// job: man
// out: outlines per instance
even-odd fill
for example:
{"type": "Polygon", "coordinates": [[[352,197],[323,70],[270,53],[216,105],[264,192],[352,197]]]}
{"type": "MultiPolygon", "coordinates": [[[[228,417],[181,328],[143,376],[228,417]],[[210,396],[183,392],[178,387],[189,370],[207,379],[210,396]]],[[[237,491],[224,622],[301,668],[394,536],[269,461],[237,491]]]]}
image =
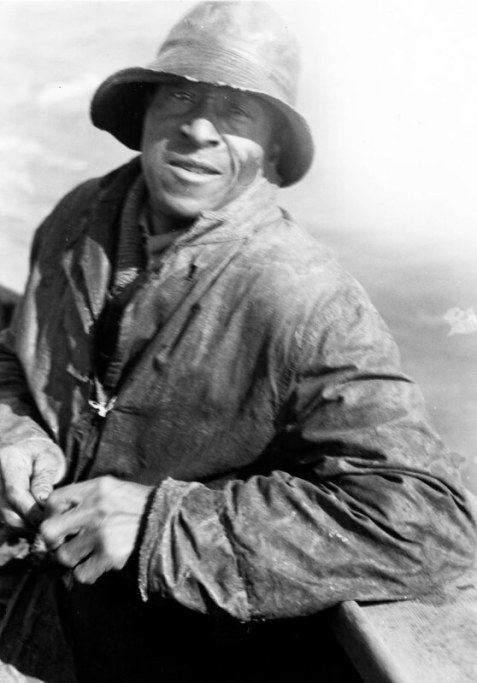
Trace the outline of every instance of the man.
{"type": "Polygon", "coordinates": [[[12,327],[3,335],[0,359],[1,469],[5,520],[13,527],[37,528],[57,566],[64,568],[56,580],[60,613],[72,642],[79,681],[217,680],[334,680],[326,667],[327,637],[322,612],[341,601],[402,599],[423,593],[464,570],[473,558],[474,528],[452,461],[425,418],[419,389],[400,371],[395,343],[359,285],[276,205],[276,188],[297,182],[310,167],[314,147],[307,124],[294,107],[298,63],[295,43],[278,17],[263,3],[198,4],[171,32],[152,66],[115,73],[100,86],[92,102],[93,122],[142,155],[100,180],[88,181],[64,198],[35,234],[29,283],[12,327]]]}

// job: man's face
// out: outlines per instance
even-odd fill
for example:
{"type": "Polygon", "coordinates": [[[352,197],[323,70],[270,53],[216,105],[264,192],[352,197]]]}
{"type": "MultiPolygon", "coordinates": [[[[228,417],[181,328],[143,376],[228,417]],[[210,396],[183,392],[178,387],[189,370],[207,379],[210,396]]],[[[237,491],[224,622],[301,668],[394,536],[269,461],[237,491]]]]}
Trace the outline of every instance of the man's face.
{"type": "Polygon", "coordinates": [[[179,79],[173,83],[162,84],[157,90],[146,112],[142,142],[142,164],[153,210],[171,218],[181,220],[192,220],[204,211],[218,209],[239,195],[259,174],[274,179],[275,165],[279,150],[272,139],[274,127],[273,115],[265,103],[253,95],[227,87],[216,86],[179,79]]]}

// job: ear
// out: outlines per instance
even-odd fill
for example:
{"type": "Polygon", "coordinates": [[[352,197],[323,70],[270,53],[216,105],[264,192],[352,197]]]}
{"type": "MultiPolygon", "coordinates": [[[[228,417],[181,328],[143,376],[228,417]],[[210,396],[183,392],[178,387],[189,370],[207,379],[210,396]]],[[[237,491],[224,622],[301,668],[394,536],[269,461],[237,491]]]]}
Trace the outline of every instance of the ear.
{"type": "Polygon", "coordinates": [[[268,161],[276,166],[278,163],[281,153],[281,147],[279,143],[278,142],[274,142],[270,147],[268,154],[268,161]]]}
{"type": "Polygon", "coordinates": [[[277,142],[273,142],[270,146],[266,157],[265,170],[265,175],[268,180],[273,183],[279,186],[281,185],[282,181],[278,171],[278,166],[281,155],[281,145],[277,142]]]}

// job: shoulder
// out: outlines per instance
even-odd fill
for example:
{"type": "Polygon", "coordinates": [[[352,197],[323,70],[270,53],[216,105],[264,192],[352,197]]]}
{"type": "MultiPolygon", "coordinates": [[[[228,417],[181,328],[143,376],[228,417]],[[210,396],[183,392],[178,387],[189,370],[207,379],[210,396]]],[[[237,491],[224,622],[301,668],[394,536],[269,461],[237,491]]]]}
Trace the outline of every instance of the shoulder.
{"type": "MultiPolygon", "coordinates": [[[[36,231],[33,246],[33,256],[45,245],[48,250],[63,251],[73,244],[81,233],[85,223],[85,219],[100,201],[108,196],[117,184],[128,185],[138,173],[139,163],[137,157],[128,163],[102,176],[89,179],[79,184],[61,198],[36,231]]],[[[112,193],[117,194],[123,197],[123,193],[112,193]]]]}
{"type": "Polygon", "coordinates": [[[394,344],[387,326],[371,301],[363,286],[336,260],[331,251],[305,230],[299,227],[285,215],[282,220],[266,228],[262,234],[258,233],[254,244],[249,245],[244,255],[247,260],[248,272],[252,271],[255,282],[253,303],[280,334],[292,335],[297,344],[308,353],[319,347],[343,347],[351,343],[361,346],[376,343],[389,349],[389,354],[394,355],[394,344]]]}
{"type": "Polygon", "coordinates": [[[331,251],[323,244],[306,230],[296,223],[285,210],[279,209],[274,215],[274,220],[259,228],[249,246],[253,258],[254,254],[258,260],[263,260],[263,266],[269,266],[271,270],[284,266],[290,272],[319,267],[334,260],[331,251]]]}
{"type": "Polygon", "coordinates": [[[293,221],[284,211],[281,218],[259,230],[246,246],[243,252],[249,274],[257,280],[257,288],[280,308],[299,312],[341,300],[347,300],[351,303],[369,302],[363,287],[342,266],[336,259],[330,249],[293,221]]]}

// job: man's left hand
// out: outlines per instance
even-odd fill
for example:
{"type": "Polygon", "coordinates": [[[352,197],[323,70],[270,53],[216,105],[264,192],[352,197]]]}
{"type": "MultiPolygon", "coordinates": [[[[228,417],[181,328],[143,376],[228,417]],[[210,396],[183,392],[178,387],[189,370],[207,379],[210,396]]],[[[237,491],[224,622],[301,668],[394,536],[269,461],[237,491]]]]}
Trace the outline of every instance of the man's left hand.
{"type": "Polygon", "coordinates": [[[113,569],[118,570],[123,568],[134,549],[141,521],[147,501],[153,487],[120,480],[109,476],[95,479],[62,487],[53,492],[48,499],[45,508],[45,519],[40,528],[41,535],[49,549],[60,563],[72,569],[75,577],[80,583],[94,583],[102,574],[113,569]]]}

